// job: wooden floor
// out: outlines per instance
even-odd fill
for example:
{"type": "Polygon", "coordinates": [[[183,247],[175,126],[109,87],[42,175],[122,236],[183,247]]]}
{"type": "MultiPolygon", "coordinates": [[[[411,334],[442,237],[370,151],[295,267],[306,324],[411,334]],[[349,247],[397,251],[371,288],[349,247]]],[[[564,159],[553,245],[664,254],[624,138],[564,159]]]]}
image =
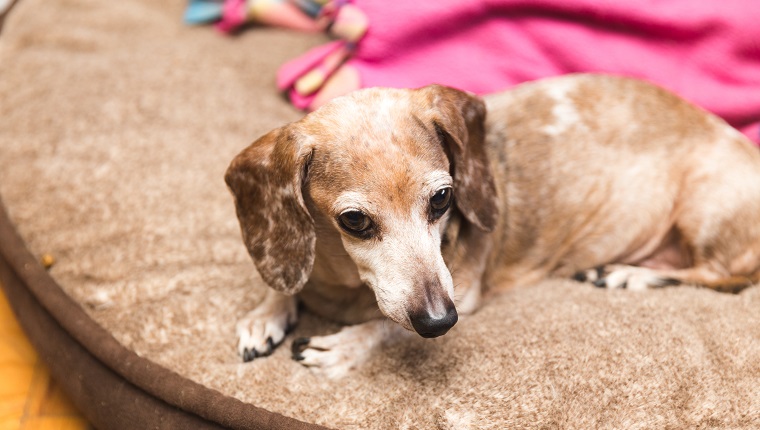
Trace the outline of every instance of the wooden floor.
{"type": "Polygon", "coordinates": [[[15,318],[3,292],[0,289],[0,430],[82,430],[91,428],[51,378],[47,369],[40,360],[15,318]]]}

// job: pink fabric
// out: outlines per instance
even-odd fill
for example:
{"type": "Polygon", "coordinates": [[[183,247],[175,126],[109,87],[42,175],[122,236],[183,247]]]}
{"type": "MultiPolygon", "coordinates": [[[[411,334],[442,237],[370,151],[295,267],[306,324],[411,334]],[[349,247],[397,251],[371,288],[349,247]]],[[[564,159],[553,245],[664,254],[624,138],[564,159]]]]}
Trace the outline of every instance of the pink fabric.
{"type": "MultiPolygon", "coordinates": [[[[366,13],[370,28],[347,63],[358,70],[362,86],[418,87],[432,83],[439,83],[483,94],[499,91],[525,81],[572,72],[606,72],[648,79],[721,116],[756,142],[760,142],[760,0],[641,0],[634,2],[614,0],[449,0],[388,2],[384,0],[353,0],[354,4],[366,13]]],[[[282,70],[292,79],[294,70],[287,64],[282,70]]]]}

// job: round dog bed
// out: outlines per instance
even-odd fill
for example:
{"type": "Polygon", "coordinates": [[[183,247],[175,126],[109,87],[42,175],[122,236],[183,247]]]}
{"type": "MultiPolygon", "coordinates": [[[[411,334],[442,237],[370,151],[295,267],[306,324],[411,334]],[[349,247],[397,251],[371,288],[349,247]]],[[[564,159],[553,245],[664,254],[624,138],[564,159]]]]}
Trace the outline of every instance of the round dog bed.
{"type": "Polygon", "coordinates": [[[24,328],[62,386],[97,428],[355,428],[360,429],[411,428],[758,428],[760,420],[760,287],[729,295],[687,287],[637,293],[599,290],[569,281],[553,280],[512,290],[487,302],[477,314],[462,319],[445,337],[429,340],[408,336],[378,349],[367,363],[338,380],[328,379],[290,359],[289,343],[296,337],[332,333],[340,327],[306,313],[296,330],[272,356],[244,364],[235,351],[234,322],[262,299],[265,289],[242,245],[233,204],[222,177],[231,158],[252,140],[271,129],[300,116],[272,88],[277,65],[323,40],[270,29],[256,29],[232,38],[180,25],[183,2],[65,0],[56,3],[22,0],[6,20],[0,42],[0,184],[4,208],[0,221],[0,280],[24,328]],[[47,271],[37,262],[47,253],[56,263],[47,271]]]}

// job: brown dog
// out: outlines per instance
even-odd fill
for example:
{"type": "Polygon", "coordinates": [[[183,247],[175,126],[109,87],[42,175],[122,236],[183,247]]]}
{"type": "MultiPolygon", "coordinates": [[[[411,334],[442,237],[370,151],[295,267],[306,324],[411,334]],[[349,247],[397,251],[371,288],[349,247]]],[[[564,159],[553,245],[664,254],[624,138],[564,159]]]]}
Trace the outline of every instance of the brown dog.
{"type": "Polygon", "coordinates": [[[359,363],[373,346],[402,327],[428,338],[443,335],[457,322],[458,314],[475,311],[485,292],[536,282],[548,276],[571,276],[610,288],[642,289],[687,283],[735,293],[760,278],[760,152],[744,137],[721,120],[652,85],[635,80],[597,75],[575,75],[535,82],[484,99],[448,87],[432,86],[414,90],[366,89],[335,100],[298,121],[264,135],[234,159],[225,178],[234,195],[244,241],[263,279],[273,288],[263,302],[238,322],[239,350],[245,361],[270,354],[297,318],[295,293],[306,307],[317,314],[350,325],[334,335],[294,341],[294,358],[335,377],[359,363]],[[398,324],[383,324],[383,315],[398,324]]]}

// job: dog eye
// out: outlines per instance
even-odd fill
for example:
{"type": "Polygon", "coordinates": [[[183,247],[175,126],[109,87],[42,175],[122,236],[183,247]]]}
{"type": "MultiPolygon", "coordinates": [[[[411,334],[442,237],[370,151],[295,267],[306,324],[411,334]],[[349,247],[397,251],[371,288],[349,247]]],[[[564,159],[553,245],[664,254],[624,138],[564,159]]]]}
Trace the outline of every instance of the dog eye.
{"type": "Polygon", "coordinates": [[[450,187],[446,187],[439,190],[431,197],[430,202],[431,214],[434,220],[443,215],[446,212],[450,205],[452,196],[452,190],[450,187]]]}
{"type": "Polygon", "coordinates": [[[357,233],[359,234],[367,232],[372,226],[372,222],[369,217],[360,211],[353,210],[342,213],[338,218],[339,224],[350,233],[357,233]]]}

